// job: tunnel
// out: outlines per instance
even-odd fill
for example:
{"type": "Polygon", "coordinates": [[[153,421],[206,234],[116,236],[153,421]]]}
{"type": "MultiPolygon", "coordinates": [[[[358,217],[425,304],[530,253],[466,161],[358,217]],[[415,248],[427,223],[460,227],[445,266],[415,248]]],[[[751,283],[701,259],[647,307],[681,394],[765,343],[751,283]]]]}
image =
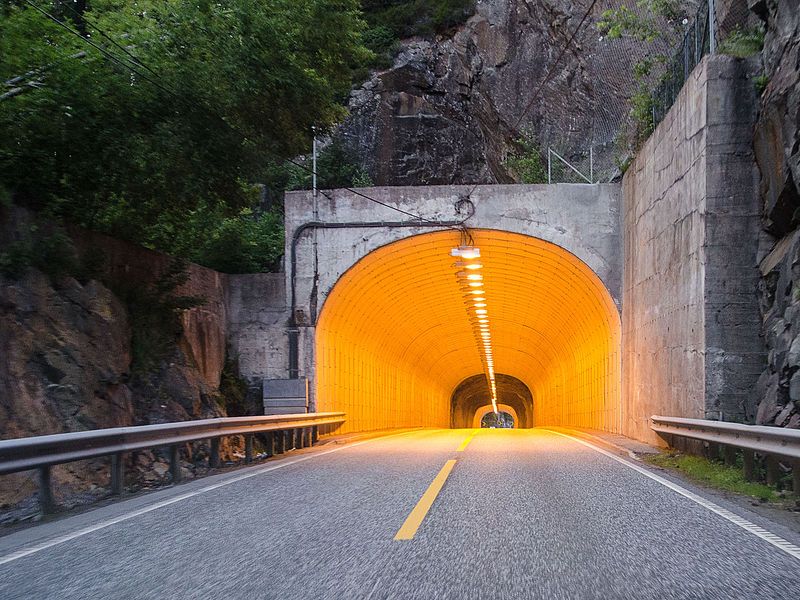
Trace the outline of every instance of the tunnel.
{"type": "MultiPolygon", "coordinates": [[[[490,401],[490,394],[486,379],[482,373],[468,378],[459,384],[451,396],[450,423],[451,428],[469,428],[479,426],[480,418],[489,410],[493,410],[490,401]]],[[[498,406],[513,416],[516,428],[528,428],[533,426],[533,400],[531,392],[523,382],[516,378],[500,373],[497,376],[498,406]]]]}
{"type": "MultiPolygon", "coordinates": [[[[472,427],[475,410],[488,403],[484,364],[465,303],[464,291],[456,281],[452,249],[463,243],[461,231],[447,230],[408,237],[372,251],[342,275],[326,298],[316,325],[314,395],[318,411],[343,411],[348,414],[340,433],[415,427],[472,427]]],[[[612,297],[597,275],[579,258],[553,243],[511,232],[471,229],[472,244],[480,250],[497,379],[498,402],[514,407],[521,426],[568,426],[618,432],[621,424],[620,379],[620,318],[612,297]]]]}

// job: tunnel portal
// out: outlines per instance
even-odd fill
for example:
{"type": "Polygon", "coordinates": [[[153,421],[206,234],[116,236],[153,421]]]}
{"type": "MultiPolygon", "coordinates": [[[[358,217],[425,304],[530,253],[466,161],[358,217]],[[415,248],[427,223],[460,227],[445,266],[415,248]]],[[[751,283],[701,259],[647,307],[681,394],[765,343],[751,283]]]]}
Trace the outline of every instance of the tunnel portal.
{"type": "MultiPolygon", "coordinates": [[[[461,231],[448,230],[411,236],[376,249],[357,262],[334,285],[323,306],[315,332],[315,398],[318,411],[346,411],[347,421],[340,432],[413,427],[450,427],[472,421],[452,408],[456,389],[484,370],[463,294],[456,280],[450,250],[462,242],[461,231]]],[[[565,249],[540,239],[507,231],[471,229],[474,245],[480,248],[497,373],[504,374],[508,403],[519,409],[524,425],[564,425],[618,431],[620,423],[620,321],[616,306],[602,282],[588,266],[565,249]],[[523,385],[536,402],[523,407],[523,385]]]]}

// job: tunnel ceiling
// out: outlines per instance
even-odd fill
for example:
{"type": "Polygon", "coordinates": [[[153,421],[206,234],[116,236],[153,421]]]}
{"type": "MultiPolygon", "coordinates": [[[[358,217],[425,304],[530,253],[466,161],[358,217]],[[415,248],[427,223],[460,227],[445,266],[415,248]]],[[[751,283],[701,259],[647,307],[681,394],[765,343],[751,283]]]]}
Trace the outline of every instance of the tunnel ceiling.
{"type": "MultiPolygon", "coordinates": [[[[450,249],[462,243],[459,231],[443,231],[406,238],[372,252],[344,274],[326,299],[316,330],[316,400],[319,410],[335,409],[348,411],[347,431],[413,426],[449,426],[451,394],[461,381],[484,371],[461,291],[457,284],[450,249]]],[[[474,245],[480,247],[496,370],[521,380],[534,393],[535,423],[566,423],[612,429],[619,407],[619,317],[612,299],[596,275],[576,257],[551,243],[517,234],[491,230],[473,230],[474,245]]]]}

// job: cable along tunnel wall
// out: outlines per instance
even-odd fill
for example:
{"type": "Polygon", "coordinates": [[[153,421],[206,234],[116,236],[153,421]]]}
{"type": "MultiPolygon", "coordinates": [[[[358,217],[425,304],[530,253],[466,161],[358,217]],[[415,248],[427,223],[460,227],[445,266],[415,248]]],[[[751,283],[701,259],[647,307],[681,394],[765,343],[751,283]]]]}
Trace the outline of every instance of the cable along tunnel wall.
{"type": "MultiPolygon", "coordinates": [[[[448,251],[462,242],[457,231],[443,231],[410,237],[381,247],[360,260],[340,278],[325,301],[315,332],[315,394],[317,411],[345,411],[349,418],[340,432],[409,427],[448,427],[451,423],[451,397],[460,383],[484,370],[448,251]]],[[[620,428],[620,321],[616,306],[601,281],[584,262],[560,247],[540,239],[504,231],[480,229],[472,231],[475,245],[480,248],[497,372],[520,380],[534,395],[533,422],[537,425],[577,426],[618,432],[620,428]]]]}

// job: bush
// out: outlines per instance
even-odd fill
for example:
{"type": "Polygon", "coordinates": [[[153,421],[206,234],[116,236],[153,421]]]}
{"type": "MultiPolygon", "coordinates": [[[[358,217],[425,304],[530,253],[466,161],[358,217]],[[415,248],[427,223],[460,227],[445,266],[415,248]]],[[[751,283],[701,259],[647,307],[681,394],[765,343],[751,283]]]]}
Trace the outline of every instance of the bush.
{"type": "Polygon", "coordinates": [[[719,53],[733,56],[739,58],[745,58],[753,55],[761,51],[763,47],[765,34],[764,28],[759,26],[746,29],[737,28],[726,37],[719,45],[719,53]]]}
{"type": "Polygon", "coordinates": [[[235,217],[223,219],[215,230],[211,231],[205,242],[194,254],[193,259],[200,264],[225,273],[255,273],[276,270],[283,248],[284,240],[281,214],[274,212],[256,214],[248,208],[235,217]]]}
{"type": "Polygon", "coordinates": [[[542,156],[541,150],[532,140],[521,138],[515,141],[518,147],[507,159],[505,164],[517,181],[528,184],[547,183],[547,174],[542,156]]]}

